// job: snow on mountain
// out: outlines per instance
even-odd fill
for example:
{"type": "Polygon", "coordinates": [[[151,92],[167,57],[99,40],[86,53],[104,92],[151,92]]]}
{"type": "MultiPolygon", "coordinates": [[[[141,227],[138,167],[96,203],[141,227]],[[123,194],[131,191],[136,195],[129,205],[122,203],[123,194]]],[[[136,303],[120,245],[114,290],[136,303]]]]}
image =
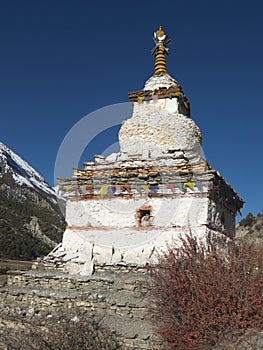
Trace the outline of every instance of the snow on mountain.
{"type": "Polygon", "coordinates": [[[25,161],[5,145],[0,142],[0,178],[6,173],[11,174],[15,183],[21,186],[26,186],[46,193],[47,194],[55,197],[56,194],[53,188],[49,186],[42,176],[25,161]]]}

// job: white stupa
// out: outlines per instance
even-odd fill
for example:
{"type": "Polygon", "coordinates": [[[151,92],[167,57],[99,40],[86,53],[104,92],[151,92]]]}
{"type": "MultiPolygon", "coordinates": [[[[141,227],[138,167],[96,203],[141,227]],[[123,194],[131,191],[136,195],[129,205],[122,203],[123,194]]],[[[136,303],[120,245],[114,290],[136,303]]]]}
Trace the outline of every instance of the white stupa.
{"type": "Polygon", "coordinates": [[[132,264],[142,266],[155,261],[157,254],[162,252],[182,234],[191,232],[201,237],[211,234],[232,238],[235,233],[235,216],[243,204],[237,193],[226,183],[220,174],[210,167],[206,160],[200,156],[202,136],[198,127],[190,117],[190,105],[179,83],[166,72],[167,36],[160,27],[154,34],[155,46],[153,50],[155,57],[154,75],[147,80],[143,90],[129,93],[129,98],[133,105],[132,117],[124,122],[119,132],[120,153],[115,157],[96,156],[94,162],[84,163],[84,169],[75,169],[72,179],[59,179],[61,192],[70,193],[74,187],[76,191],[67,197],[66,214],[67,227],[61,244],[46,257],[46,261],[59,261],[65,271],[86,275],[91,274],[98,265],[132,264]]]}

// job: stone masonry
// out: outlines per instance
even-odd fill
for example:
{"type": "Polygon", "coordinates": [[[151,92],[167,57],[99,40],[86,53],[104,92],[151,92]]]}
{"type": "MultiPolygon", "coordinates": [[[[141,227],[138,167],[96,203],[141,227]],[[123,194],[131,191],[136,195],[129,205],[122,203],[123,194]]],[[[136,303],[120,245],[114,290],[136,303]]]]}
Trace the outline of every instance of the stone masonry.
{"type": "Polygon", "coordinates": [[[92,276],[88,277],[66,274],[58,268],[56,270],[34,264],[35,269],[25,272],[10,272],[8,276],[8,282],[6,286],[0,289],[0,318],[10,315],[21,314],[25,317],[35,317],[55,314],[60,310],[78,310],[89,318],[94,318],[103,325],[109,326],[117,335],[123,350],[134,349],[149,349],[158,348],[160,342],[153,334],[150,323],[147,317],[147,285],[149,277],[145,268],[139,268],[134,265],[124,266],[119,265],[114,267],[105,265],[96,266],[96,271],[92,276]]]}

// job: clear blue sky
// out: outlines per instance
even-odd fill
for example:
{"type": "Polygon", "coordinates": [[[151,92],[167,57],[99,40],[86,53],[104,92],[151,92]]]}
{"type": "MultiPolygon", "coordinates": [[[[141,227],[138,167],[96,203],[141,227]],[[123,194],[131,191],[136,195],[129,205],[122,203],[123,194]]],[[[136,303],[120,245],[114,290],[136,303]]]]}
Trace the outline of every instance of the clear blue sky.
{"type": "Polygon", "coordinates": [[[127,92],[141,89],[153,71],[153,58],[149,52],[153,46],[152,34],[161,24],[172,40],[167,65],[169,73],[181,83],[191,103],[192,117],[202,130],[204,142],[203,147],[207,159],[241,195],[246,202],[244,214],[250,211],[256,214],[263,209],[262,160],[263,128],[262,108],[263,56],[263,4],[260,0],[182,1],[104,1],[54,0],[1,1],[0,18],[0,112],[1,119],[0,140],[25,159],[53,185],[54,164],[59,147],[64,137],[72,126],[85,115],[104,106],[127,101],[127,92]]]}

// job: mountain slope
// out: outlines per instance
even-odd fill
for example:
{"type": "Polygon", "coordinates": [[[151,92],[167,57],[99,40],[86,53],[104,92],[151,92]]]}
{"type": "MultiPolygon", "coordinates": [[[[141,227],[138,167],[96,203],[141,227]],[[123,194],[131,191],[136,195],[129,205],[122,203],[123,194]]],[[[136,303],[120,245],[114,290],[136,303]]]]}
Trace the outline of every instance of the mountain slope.
{"type": "Polygon", "coordinates": [[[0,143],[0,243],[0,257],[9,257],[29,259],[47,254],[57,243],[61,241],[65,225],[64,218],[60,211],[54,189],[50,187],[40,174],[35,170],[31,166],[15,153],[2,143],[0,143]]]}
{"type": "Polygon", "coordinates": [[[251,239],[257,242],[263,246],[263,211],[256,216],[256,217],[251,213],[250,213],[236,225],[236,238],[239,239],[251,239]]]}

